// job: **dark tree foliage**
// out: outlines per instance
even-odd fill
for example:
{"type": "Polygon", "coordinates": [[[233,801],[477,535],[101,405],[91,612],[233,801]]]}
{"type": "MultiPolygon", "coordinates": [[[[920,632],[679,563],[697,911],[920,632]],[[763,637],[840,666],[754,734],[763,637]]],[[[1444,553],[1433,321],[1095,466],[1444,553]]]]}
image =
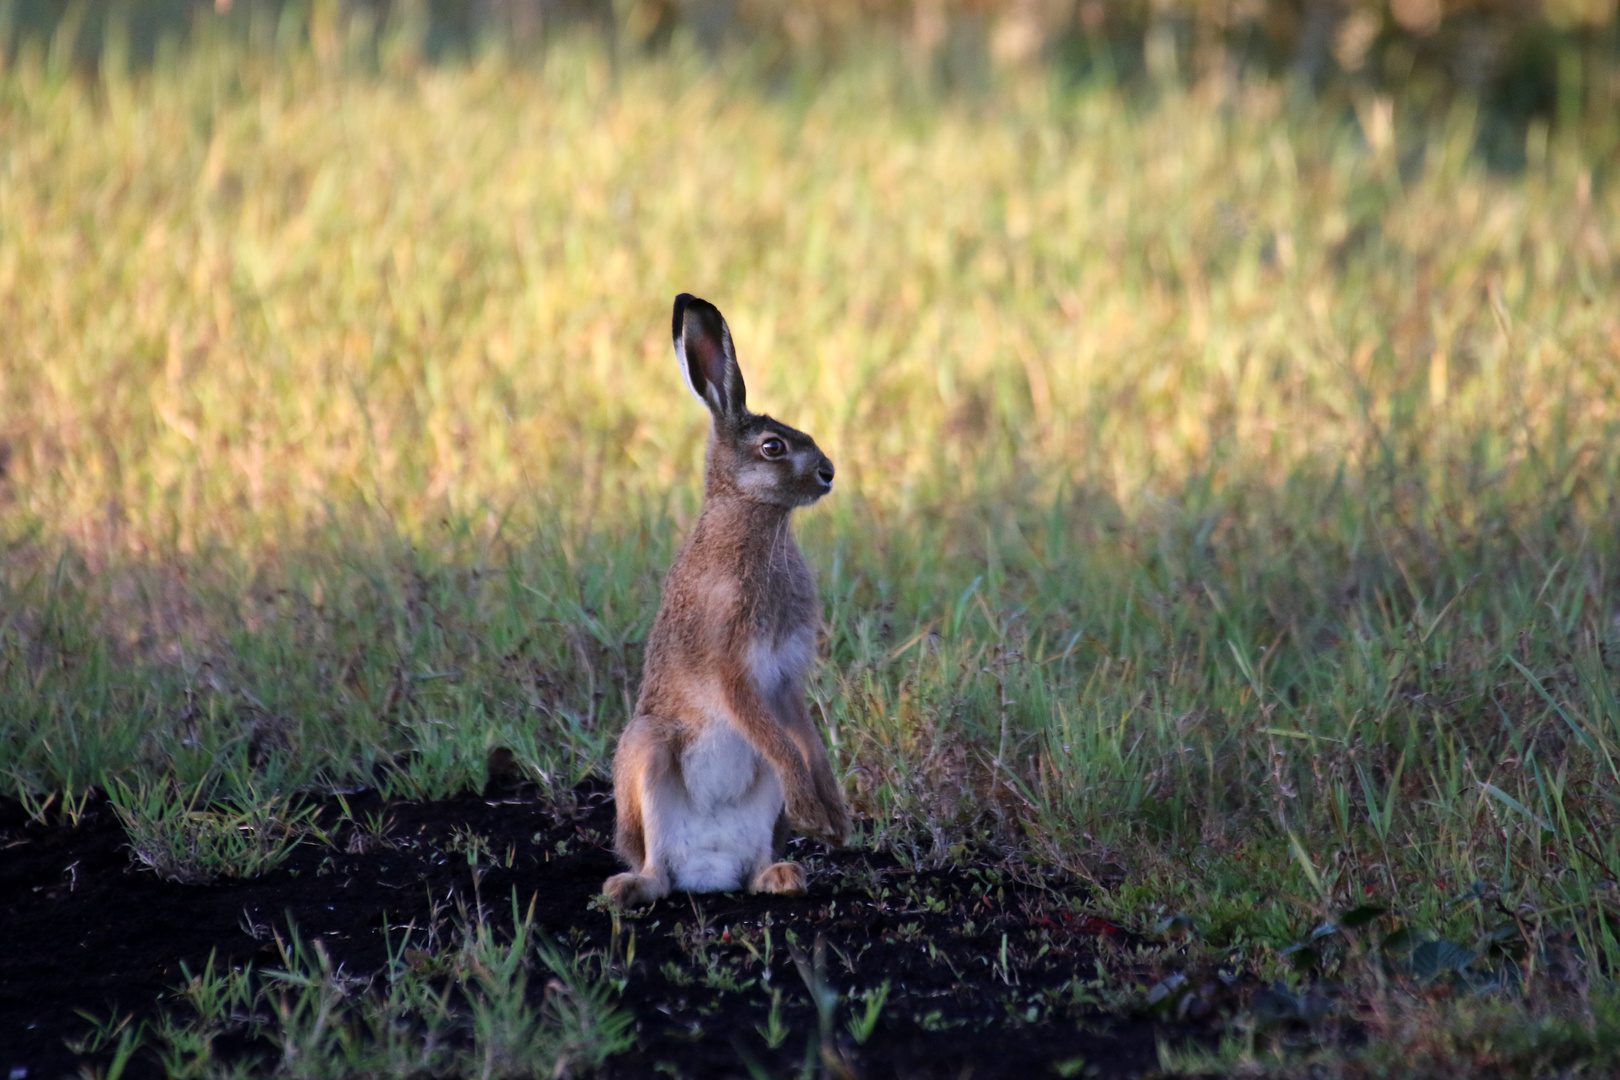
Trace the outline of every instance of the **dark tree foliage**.
{"type": "Polygon", "coordinates": [[[617,57],[663,51],[684,33],[711,55],[733,45],[754,44],[783,65],[824,63],[854,48],[885,40],[923,61],[945,87],[983,85],[993,69],[1043,64],[1070,82],[1150,83],[1168,78],[1192,81],[1219,73],[1285,79],[1307,94],[1344,87],[1397,93],[1419,104],[1467,94],[1484,107],[1480,147],[1488,155],[1522,153],[1523,127],[1535,117],[1564,125],[1620,107],[1620,8],[1603,0],[968,0],[426,0],[119,0],[89,5],[66,0],[15,0],[0,10],[0,43],[10,58],[24,41],[72,39],[69,54],[82,69],[94,70],[111,39],[125,44],[135,66],[152,63],[160,40],[187,37],[207,22],[244,32],[256,22],[299,31],[318,15],[363,15],[380,34],[412,15],[427,60],[442,63],[495,40],[517,58],[536,58],[557,36],[594,35],[617,57]]]}

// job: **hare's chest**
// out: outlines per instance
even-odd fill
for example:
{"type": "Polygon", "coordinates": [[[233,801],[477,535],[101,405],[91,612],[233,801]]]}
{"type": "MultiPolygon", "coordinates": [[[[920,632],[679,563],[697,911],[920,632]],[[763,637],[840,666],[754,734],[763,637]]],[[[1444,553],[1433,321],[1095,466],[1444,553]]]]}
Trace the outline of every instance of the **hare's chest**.
{"type": "Polygon", "coordinates": [[[798,694],[814,661],[819,615],[815,594],[814,578],[795,547],[785,549],[766,580],[763,597],[758,605],[752,641],[749,648],[748,661],[756,685],[768,698],[784,693],[798,694]]]}
{"type": "Polygon", "coordinates": [[[704,728],[701,735],[686,747],[681,756],[681,769],[687,791],[694,804],[707,814],[713,815],[719,807],[747,802],[756,788],[760,773],[769,771],[763,759],[741,733],[728,724],[710,724],[704,728]]]}
{"type": "Polygon", "coordinates": [[[756,686],[766,699],[775,699],[782,695],[798,694],[815,659],[815,635],[813,626],[803,626],[782,635],[760,635],[750,647],[748,662],[756,686]]]}

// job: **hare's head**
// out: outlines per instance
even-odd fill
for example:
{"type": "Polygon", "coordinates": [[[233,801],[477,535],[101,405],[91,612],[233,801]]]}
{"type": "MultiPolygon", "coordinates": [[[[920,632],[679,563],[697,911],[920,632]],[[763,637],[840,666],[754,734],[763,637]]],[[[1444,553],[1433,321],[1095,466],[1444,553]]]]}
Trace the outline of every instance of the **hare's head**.
{"type": "Polygon", "coordinates": [[[716,306],[684,293],[675,298],[672,333],[681,372],[693,394],[710,410],[714,421],[709,460],[710,493],[732,492],[749,500],[791,508],[811,504],[831,490],[835,467],[810,436],[764,415],[750,413],[746,406],[745,389],[727,324],[716,306]]]}

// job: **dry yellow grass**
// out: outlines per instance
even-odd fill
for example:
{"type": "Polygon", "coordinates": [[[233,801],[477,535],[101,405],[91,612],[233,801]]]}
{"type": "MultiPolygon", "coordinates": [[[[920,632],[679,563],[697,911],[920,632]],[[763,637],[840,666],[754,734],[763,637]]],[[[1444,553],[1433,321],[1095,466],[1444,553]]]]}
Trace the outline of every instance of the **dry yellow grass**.
{"type": "Polygon", "coordinates": [[[1491,177],[1469,154],[1473,116],[1464,110],[1432,123],[1371,100],[1353,117],[1287,113],[1275,87],[1209,85],[1138,108],[1114,93],[1063,96],[1032,85],[983,102],[912,102],[877,69],[849,71],[811,93],[770,97],[737,78],[672,65],[632,66],[615,85],[599,57],[558,54],[540,74],[489,61],[471,69],[417,67],[405,53],[377,78],[307,52],[276,60],[221,46],[196,50],[156,73],[86,84],[25,59],[5,75],[0,183],[0,435],[8,445],[5,521],[95,550],[262,543],[334,510],[371,505],[412,531],[445,510],[500,513],[532,499],[576,509],[625,492],[663,494],[691,476],[703,418],[682,399],[664,336],[668,297],[687,289],[718,301],[735,325],[754,400],[818,432],[848,477],[842,502],[880,513],[948,503],[1023,476],[1105,492],[1128,506],[1188,482],[1279,484],[1299,468],[1330,472],[1392,439],[1402,464],[1451,483],[1459,463],[1508,472],[1556,429],[1582,476],[1611,453],[1620,316],[1615,299],[1616,187],[1597,185],[1577,146],[1555,142],[1522,178],[1491,177]]]}

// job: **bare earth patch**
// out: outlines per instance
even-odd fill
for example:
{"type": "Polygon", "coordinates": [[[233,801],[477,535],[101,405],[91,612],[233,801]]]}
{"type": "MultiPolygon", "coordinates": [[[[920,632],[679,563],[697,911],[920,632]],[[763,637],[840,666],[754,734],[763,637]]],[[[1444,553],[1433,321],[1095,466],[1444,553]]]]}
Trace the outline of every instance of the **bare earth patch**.
{"type": "MultiPolygon", "coordinates": [[[[599,954],[622,982],[616,1003],[633,1017],[634,1047],[608,1060],[604,1076],[646,1076],[656,1069],[692,1076],[795,1073],[811,1054],[849,1075],[1024,1077],[1059,1070],[1072,1075],[1129,1076],[1157,1068],[1159,1039],[1182,1043],[1198,1029],[1099,1009],[1095,981],[1102,970],[1128,964],[1136,942],[1112,924],[1076,912],[1081,890],[1071,882],[1014,877],[992,864],[906,870],[892,856],[859,849],[828,853],[801,841],[795,855],[813,869],[805,897],[681,894],[618,921],[593,898],[617,863],[611,852],[612,805],[607,791],[588,783],[573,793],[573,806],[547,806],[526,787],[437,802],[384,802],[371,791],[347,796],[348,819],[335,799],[321,808],[330,844],[306,840],[279,868],[256,879],[201,886],[170,884],[133,863],[124,833],[106,803],[93,804],[77,827],[32,823],[15,802],[0,810],[0,916],[8,943],[0,953],[0,1068],[46,1078],[109,1063],[116,1043],[94,1046],[92,1021],[187,1017],[182,985],[210,967],[280,970],[292,935],[323,950],[353,989],[379,977],[410,926],[416,942],[447,941],[484,911],[498,938],[511,934],[514,895],[540,935],[572,955],[599,954]],[[831,1038],[822,1044],[811,986],[835,993],[831,1038]],[[391,821],[377,836],[351,823],[391,821]],[[817,975],[814,941],[824,942],[817,975]]],[[[269,1016],[248,1011],[213,1040],[215,1060],[257,1061],[270,1072],[284,1056],[269,1016]]],[[[157,1049],[147,1045],[130,1057],[125,1077],[161,1076],[157,1049]]],[[[547,980],[536,978],[528,993],[542,1000],[547,980]]],[[[415,962],[435,963],[431,946],[415,962]]]]}

